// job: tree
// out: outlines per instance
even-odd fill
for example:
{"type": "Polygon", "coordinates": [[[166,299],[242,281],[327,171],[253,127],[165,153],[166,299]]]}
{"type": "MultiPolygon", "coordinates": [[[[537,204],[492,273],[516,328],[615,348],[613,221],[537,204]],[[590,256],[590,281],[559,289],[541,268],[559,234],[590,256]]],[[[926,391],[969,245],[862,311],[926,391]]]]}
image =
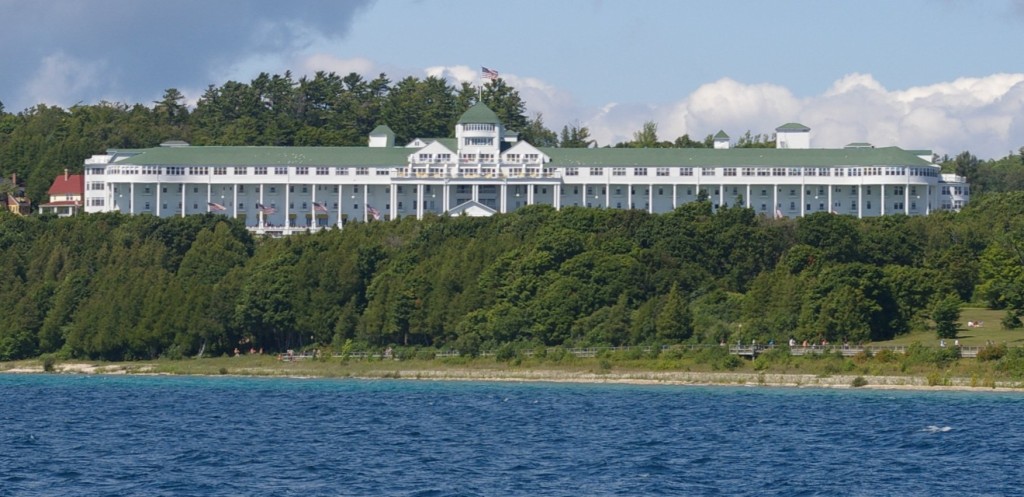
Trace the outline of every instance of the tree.
{"type": "Polygon", "coordinates": [[[589,128],[581,125],[579,121],[575,121],[569,125],[564,126],[561,132],[559,146],[562,148],[587,148],[597,143],[591,138],[589,128]]]}
{"type": "Polygon", "coordinates": [[[175,88],[170,88],[165,91],[163,98],[155,103],[154,111],[159,121],[168,124],[177,125],[184,124],[188,119],[189,114],[186,106],[182,103],[185,98],[183,94],[175,88]]]}
{"type": "Polygon", "coordinates": [[[953,339],[957,338],[958,327],[957,323],[960,317],[960,308],[961,302],[959,297],[951,293],[935,302],[932,306],[931,311],[931,315],[939,339],[953,339]]]}
{"type": "Polygon", "coordinates": [[[684,341],[692,336],[693,330],[693,319],[685,301],[680,294],[677,284],[673,284],[668,294],[665,298],[665,302],[660,312],[657,316],[655,324],[658,339],[673,342],[684,341]]]}
{"type": "Polygon", "coordinates": [[[975,156],[968,151],[963,151],[955,157],[954,161],[955,173],[960,176],[966,177],[969,183],[975,178],[980,163],[976,156],[975,156]]]}
{"type": "Polygon", "coordinates": [[[533,119],[529,121],[524,129],[519,131],[519,139],[538,147],[554,147],[558,146],[558,135],[553,131],[545,127],[543,121],[541,113],[537,113],[533,119]]]}
{"type": "Polygon", "coordinates": [[[657,124],[653,121],[646,121],[643,125],[642,129],[633,133],[633,141],[628,145],[633,148],[654,148],[659,146],[657,134],[657,124]]]}
{"type": "Polygon", "coordinates": [[[487,82],[484,86],[481,93],[483,103],[493,110],[506,129],[519,132],[527,128],[528,120],[525,115],[526,107],[517,90],[508,85],[502,78],[487,82]]]}

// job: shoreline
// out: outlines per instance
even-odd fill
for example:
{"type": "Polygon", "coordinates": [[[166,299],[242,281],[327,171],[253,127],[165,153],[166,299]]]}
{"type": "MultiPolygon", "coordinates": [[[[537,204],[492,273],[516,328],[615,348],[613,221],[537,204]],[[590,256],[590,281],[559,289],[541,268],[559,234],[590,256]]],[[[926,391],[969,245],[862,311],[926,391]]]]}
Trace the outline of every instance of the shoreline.
{"type": "Polygon", "coordinates": [[[893,390],[1024,392],[1024,383],[1000,381],[982,385],[976,378],[950,377],[942,379],[945,384],[931,385],[927,377],[919,376],[818,375],[810,374],[738,372],[695,372],[617,371],[600,372],[541,369],[524,369],[520,370],[459,368],[431,369],[381,369],[340,374],[317,374],[313,371],[289,371],[285,368],[249,367],[231,368],[231,372],[221,371],[220,375],[207,372],[176,373],[159,371],[155,365],[146,363],[118,363],[101,365],[83,362],[55,363],[51,372],[44,371],[43,366],[27,364],[0,370],[0,374],[75,374],[98,375],[232,376],[249,377],[316,378],[346,378],[372,380],[389,379],[436,381],[532,382],[639,385],[768,387],[893,390]],[[853,385],[856,378],[864,379],[858,387],[853,385]]]}

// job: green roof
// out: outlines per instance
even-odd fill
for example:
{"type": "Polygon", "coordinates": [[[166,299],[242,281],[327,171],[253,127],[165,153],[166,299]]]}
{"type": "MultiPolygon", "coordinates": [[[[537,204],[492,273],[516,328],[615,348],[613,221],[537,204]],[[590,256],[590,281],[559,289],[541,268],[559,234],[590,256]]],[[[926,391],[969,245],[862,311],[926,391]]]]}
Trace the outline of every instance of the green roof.
{"type": "MultiPolygon", "coordinates": [[[[754,148],[713,149],[707,148],[682,149],[674,148],[633,149],[627,148],[546,148],[538,148],[552,159],[549,167],[818,167],[849,166],[923,166],[931,164],[919,158],[917,154],[897,147],[833,149],[776,149],[754,148]]],[[[119,160],[117,164],[172,166],[259,166],[360,167],[399,167],[406,164],[414,149],[402,147],[258,147],[236,146],[193,146],[189,147],[161,147],[139,150],[138,154],[119,160]]],[[[453,139],[437,139],[447,146],[453,139]]],[[[456,150],[453,144],[449,149],[456,150]]]]}
{"type": "Polygon", "coordinates": [[[745,167],[819,167],[842,166],[922,166],[930,164],[913,154],[896,147],[860,149],[775,149],[753,148],[713,149],[708,148],[682,149],[645,149],[611,148],[582,149],[572,148],[541,148],[552,159],[551,166],[585,167],[677,166],[690,167],[745,167]]]}
{"type": "Polygon", "coordinates": [[[719,132],[714,135],[713,139],[716,140],[720,140],[724,139],[728,141],[729,137],[724,131],[725,130],[720,130],[719,132]]]}
{"type": "Polygon", "coordinates": [[[390,136],[395,136],[394,132],[386,125],[382,124],[376,127],[370,132],[370,136],[379,136],[383,135],[390,136]]]}
{"type": "Polygon", "coordinates": [[[801,124],[797,123],[788,123],[783,125],[776,128],[776,132],[803,132],[810,131],[810,128],[801,124]]]}
{"type": "Polygon", "coordinates": [[[314,167],[319,166],[396,166],[406,164],[412,149],[397,147],[291,147],[223,146],[194,146],[170,148],[164,147],[143,150],[137,155],[118,161],[119,164],[179,166],[275,166],[300,165],[314,167]]]}
{"type": "Polygon", "coordinates": [[[483,102],[478,102],[469,108],[461,117],[458,122],[458,124],[464,124],[468,123],[479,124],[491,124],[500,125],[501,123],[497,115],[487,106],[483,102]]]}

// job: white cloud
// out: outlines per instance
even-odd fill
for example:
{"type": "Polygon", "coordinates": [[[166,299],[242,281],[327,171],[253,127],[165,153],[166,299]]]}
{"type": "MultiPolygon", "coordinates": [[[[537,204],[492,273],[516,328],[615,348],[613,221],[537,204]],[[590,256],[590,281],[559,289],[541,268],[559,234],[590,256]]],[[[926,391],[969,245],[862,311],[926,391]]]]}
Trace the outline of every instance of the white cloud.
{"type": "Polygon", "coordinates": [[[524,84],[520,93],[539,97],[527,102],[530,112],[542,112],[549,127],[556,130],[578,118],[602,146],[629,140],[645,121],[654,120],[659,126],[659,139],[672,140],[685,133],[698,140],[721,129],[735,139],[747,131],[771,135],[777,126],[796,121],[812,128],[812,146],[825,148],[840,147],[852,142],[868,141],[878,147],[895,146],[910,149],[931,149],[937,153],[953,155],[966,149],[982,158],[999,158],[1024,146],[1024,74],[995,74],[891,91],[868,74],[853,73],[840,78],[820,95],[797,99],[786,87],[766,83],[746,84],[727,78],[703,85],[679,101],[659,104],[609,103],[600,108],[580,109],[568,93],[537,80],[522,78],[509,79],[524,84]],[[577,116],[566,120],[548,119],[570,115],[577,116]]]}
{"type": "Polygon", "coordinates": [[[43,58],[37,71],[25,83],[24,92],[33,102],[64,106],[71,106],[77,103],[78,95],[107,88],[109,82],[106,68],[107,64],[103,62],[77,59],[62,52],[57,52],[43,58]]]}

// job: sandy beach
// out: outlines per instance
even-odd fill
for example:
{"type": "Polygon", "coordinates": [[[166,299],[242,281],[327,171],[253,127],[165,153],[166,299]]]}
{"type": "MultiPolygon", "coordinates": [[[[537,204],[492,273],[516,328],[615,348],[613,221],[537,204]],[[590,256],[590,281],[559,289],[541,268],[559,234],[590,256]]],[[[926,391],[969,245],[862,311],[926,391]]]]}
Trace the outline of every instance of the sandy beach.
{"type": "MultiPolygon", "coordinates": [[[[447,367],[443,369],[408,369],[396,368],[344,373],[341,377],[372,379],[397,379],[443,381],[548,382],[607,384],[771,387],[810,388],[863,388],[874,389],[948,391],[953,390],[1024,392],[1024,382],[998,382],[982,385],[976,378],[950,377],[945,380],[946,385],[930,385],[927,377],[910,375],[904,376],[823,375],[801,374],[735,372],[622,371],[592,372],[549,369],[488,369],[447,367]],[[862,386],[854,387],[855,378],[863,378],[862,386]]],[[[51,374],[170,374],[149,363],[121,363],[99,364],[82,362],[55,363],[51,374]]],[[[232,368],[228,374],[236,376],[285,377],[339,377],[338,375],[322,375],[314,371],[257,366],[232,368]]],[[[44,374],[43,365],[21,363],[10,367],[0,367],[0,373],[44,374]]]]}

